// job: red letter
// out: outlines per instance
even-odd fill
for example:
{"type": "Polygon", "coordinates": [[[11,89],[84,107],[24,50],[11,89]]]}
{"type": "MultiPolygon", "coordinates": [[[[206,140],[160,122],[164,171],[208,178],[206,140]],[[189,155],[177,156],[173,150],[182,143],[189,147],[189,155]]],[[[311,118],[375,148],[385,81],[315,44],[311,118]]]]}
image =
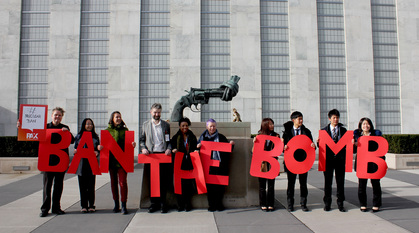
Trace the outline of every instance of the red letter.
{"type": "Polygon", "coordinates": [[[101,175],[99,168],[99,165],[96,158],[96,154],[94,152],[94,147],[91,132],[85,131],[82,136],[79,143],[77,150],[77,152],[74,156],[71,164],[67,173],[71,173],[74,174],[76,173],[81,159],[83,158],[87,158],[89,162],[89,164],[93,173],[93,175],[101,175]],[[87,145],[87,148],[84,148],[84,145],[87,145]]]}
{"type": "Polygon", "coordinates": [[[151,154],[147,155],[141,154],[138,155],[138,163],[149,163],[150,165],[150,196],[153,197],[160,197],[160,163],[171,163],[171,156],[168,156],[163,153],[161,154],[151,154]]]}
{"type": "Polygon", "coordinates": [[[231,152],[232,148],[231,144],[229,143],[216,142],[206,141],[202,141],[201,143],[200,154],[203,167],[205,176],[206,183],[209,184],[228,185],[229,180],[229,176],[213,175],[209,174],[210,166],[219,167],[220,161],[211,159],[211,152],[213,151],[226,152],[231,152]]]}
{"type": "Polygon", "coordinates": [[[353,146],[352,142],[353,136],[353,131],[347,131],[344,135],[338,142],[339,143],[335,143],[330,136],[325,130],[320,130],[319,133],[319,162],[318,171],[325,171],[326,153],[326,146],[330,148],[335,155],[338,154],[346,145],[346,158],[345,171],[348,172],[352,172],[353,150],[353,146]]]}
{"type": "Polygon", "coordinates": [[[273,179],[278,176],[280,170],[280,166],[278,160],[273,157],[278,157],[282,152],[284,146],[283,143],[279,137],[270,136],[266,135],[258,135],[254,144],[252,160],[250,170],[250,175],[257,177],[269,179],[273,179]],[[260,171],[261,166],[264,161],[268,162],[271,166],[271,168],[268,172],[264,172],[260,171]],[[266,140],[272,141],[275,147],[270,151],[264,151],[266,140]]]}
{"type": "Polygon", "coordinates": [[[112,136],[109,131],[105,130],[101,130],[101,145],[104,147],[101,151],[100,162],[100,166],[101,172],[106,173],[109,171],[109,152],[111,151],[115,158],[120,164],[126,172],[134,172],[134,149],[131,142],[134,142],[134,131],[125,131],[125,153],[119,146],[112,136]]]}
{"type": "Polygon", "coordinates": [[[357,150],[358,151],[357,158],[357,177],[363,179],[380,179],[384,177],[386,173],[387,169],[387,165],[384,159],[380,158],[386,154],[388,150],[388,143],[386,139],[382,137],[376,136],[370,136],[366,137],[360,137],[358,141],[358,145],[357,150]],[[368,173],[368,163],[370,162],[375,163],[378,167],[377,171],[373,173],[368,173]],[[378,149],[375,151],[368,151],[369,141],[375,141],[378,145],[378,149]]]}
{"type": "Polygon", "coordinates": [[[62,131],[62,129],[47,129],[46,136],[46,141],[39,142],[38,159],[38,171],[55,172],[64,172],[67,170],[69,163],[69,155],[62,149],[67,149],[71,143],[71,133],[68,131],[62,131]],[[59,157],[60,161],[57,165],[51,166],[49,165],[50,155],[55,155],[59,157]],[[51,144],[51,137],[53,133],[58,133],[61,137],[61,141],[56,144],[51,144]]]}
{"type": "Polygon", "coordinates": [[[315,159],[315,148],[311,147],[312,142],[308,136],[304,135],[297,135],[290,140],[287,145],[288,149],[284,153],[284,160],[288,170],[295,174],[302,174],[308,172],[314,163],[315,159]],[[294,159],[294,154],[297,149],[301,149],[305,151],[307,156],[305,160],[300,162],[294,159]]]}
{"type": "Polygon", "coordinates": [[[201,163],[201,160],[198,152],[194,152],[190,153],[191,158],[194,169],[192,170],[182,170],[181,167],[182,162],[184,153],[180,152],[177,152],[175,156],[174,172],[175,192],[177,194],[182,194],[181,181],[181,179],[195,179],[198,194],[206,193],[207,191],[205,182],[205,178],[203,170],[201,163]]]}

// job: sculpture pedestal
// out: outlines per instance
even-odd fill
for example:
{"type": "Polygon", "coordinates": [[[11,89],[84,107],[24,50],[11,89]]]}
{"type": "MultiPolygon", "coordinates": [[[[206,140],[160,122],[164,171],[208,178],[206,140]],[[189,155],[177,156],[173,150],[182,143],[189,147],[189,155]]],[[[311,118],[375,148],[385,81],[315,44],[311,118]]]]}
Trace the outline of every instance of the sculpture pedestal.
{"type": "MultiPolygon", "coordinates": [[[[259,206],[258,178],[250,176],[251,152],[253,144],[250,131],[250,123],[246,122],[221,122],[217,124],[218,132],[226,136],[228,140],[233,140],[235,144],[230,160],[229,181],[229,185],[227,186],[223,201],[226,208],[236,208],[254,206],[259,206]]],[[[148,208],[150,205],[150,197],[149,199],[150,189],[149,182],[150,174],[144,174],[143,175],[142,189],[140,205],[141,208],[148,208]]],[[[192,204],[193,208],[207,208],[208,206],[207,198],[206,194],[197,195],[197,194],[192,197],[192,204]]],[[[196,135],[197,139],[205,130],[205,122],[193,122],[189,129],[196,135]]],[[[174,194],[173,193],[173,187],[169,187],[172,191],[168,193],[168,205],[174,208],[178,205],[174,194]]],[[[177,122],[171,123],[171,138],[179,129],[177,122]]]]}

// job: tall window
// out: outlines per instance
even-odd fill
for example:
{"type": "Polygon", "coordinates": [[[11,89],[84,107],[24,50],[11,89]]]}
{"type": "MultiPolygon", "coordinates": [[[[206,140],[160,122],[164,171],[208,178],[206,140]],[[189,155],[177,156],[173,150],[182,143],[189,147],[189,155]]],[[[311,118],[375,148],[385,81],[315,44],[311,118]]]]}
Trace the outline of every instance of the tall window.
{"type": "MultiPolygon", "coordinates": [[[[285,122],[289,119],[290,111],[290,86],[289,63],[289,39],[288,16],[288,0],[260,0],[261,20],[261,57],[262,79],[262,118],[270,117],[276,122],[285,122]]],[[[282,127],[282,124],[276,124],[277,127],[282,127]]]]}
{"type": "Polygon", "coordinates": [[[169,72],[170,46],[170,21],[169,0],[141,0],[141,15],[140,38],[140,81],[139,86],[140,90],[139,97],[139,123],[141,128],[143,122],[150,119],[150,108],[152,104],[157,102],[162,104],[163,110],[162,115],[162,119],[170,119],[169,111],[170,107],[169,104],[170,76],[169,72]]]}
{"type": "Polygon", "coordinates": [[[110,16],[109,5],[109,0],[82,0],[81,7],[81,20],[80,43],[79,76],[79,109],[78,115],[79,127],[84,118],[92,118],[95,123],[97,129],[102,129],[107,127],[108,116],[107,109],[107,87],[108,65],[109,29],[109,20],[110,16]]]}
{"type": "MultiPolygon", "coordinates": [[[[230,0],[201,0],[201,88],[217,88],[225,81],[229,79],[231,75],[230,70],[230,0]]],[[[230,103],[217,99],[211,98],[208,105],[202,105],[201,120],[205,121],[210,118],[213,118],[217,121],[224,122],[231,121],[231,112],[230,103]]]]}
{"type": "Polygon", "coordinates": [[[47,104],[48,65],[49,30],[50,26],[50,11],[49,0],[22,0],[21,25],[20,57],[19,78],[19,104],[47,104]]]}
{"type": "Polygon", "coordinates": [[[319,67],[320,89],[321,126],[324,126],[328,124],[327,114],[329,110],[337,108],[340,112],[340,122],[347,125],[347,121],[346,72],[345,49],[344,14],[343,9],[343,0],[317,0],[318,39],[319,46],[319,67]]]}
{"type": "Polygon", "coordinates": [[[376,127],[380,129],[385,133],[401,133],[400,97],[398,51],[397,24],[395,0],[371,0],[373,40],[374,66],[375,96],[376,127]]]}

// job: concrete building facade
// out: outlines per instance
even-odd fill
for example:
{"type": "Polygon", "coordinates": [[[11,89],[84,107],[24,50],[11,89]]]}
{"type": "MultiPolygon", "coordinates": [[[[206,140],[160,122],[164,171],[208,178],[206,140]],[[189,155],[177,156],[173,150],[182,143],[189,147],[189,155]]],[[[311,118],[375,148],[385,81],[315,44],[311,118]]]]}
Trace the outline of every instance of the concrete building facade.
{"type": "Polygon", "coordinates": [[[130,130],[139,131],[142,122],[149,118],[149,108],[153,102],[163,103],[163,119],[169,119],[175,102],[191,87],[202,88],[215,88],[232,75],[241,76],[239,93],[231,102],[225,103],[220,100],[212,100],[198,112],[185,109],[184,114],[194,122],[205,121],[209,116],[220,122],[232,121],[232,108],[237,108],[244,122],[250,122],[252,134],[257,132],[263,117],[271,117],[276,122],[276,131],[281,131],[291,112],[297,110],[303,112],[305,125],[317,135],[317,130],[327,124],[327,110],[336,108],[342,112],[341,121],[350,129],[356,128],[360,117],[368,116],[385,133],[418,133],[415,126],[419,124],[418,64],[419,42],[419,3],[414,0],[245,0],[28,0],[17,1],[8,0],[0,2],[0,114],[0,136],[16,135],[16,121],[18,117],[19,104],[45,104],[51,109],[59,105],[66,110],[64,121],[75,133],[84,117],[90,117],[95,121],[97,129],[106,127],[109,115],[115,110],[119,110],[130,130]]]}

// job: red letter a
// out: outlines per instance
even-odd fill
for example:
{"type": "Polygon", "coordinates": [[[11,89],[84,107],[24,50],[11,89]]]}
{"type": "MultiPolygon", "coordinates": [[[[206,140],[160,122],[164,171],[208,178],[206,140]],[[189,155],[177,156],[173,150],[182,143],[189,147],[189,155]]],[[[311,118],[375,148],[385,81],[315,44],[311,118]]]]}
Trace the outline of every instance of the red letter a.
{"type": "Polygon", "coordinates": [[[93,175],[101,175],[101,173],[99,169],[99,165],[94,152],[94,147],[91,132],[85,131],[82,136],[79,143],[77,150],[77,152],[74,156],[71,164],[67,173],[70,173],[75,174],[79,165],[81,159],[83,158],[87,158],[89,162],[89,164],[93,173],[93,175]],[[84,145],[87,145],[87,148],[84,148],[84,145]]]}

